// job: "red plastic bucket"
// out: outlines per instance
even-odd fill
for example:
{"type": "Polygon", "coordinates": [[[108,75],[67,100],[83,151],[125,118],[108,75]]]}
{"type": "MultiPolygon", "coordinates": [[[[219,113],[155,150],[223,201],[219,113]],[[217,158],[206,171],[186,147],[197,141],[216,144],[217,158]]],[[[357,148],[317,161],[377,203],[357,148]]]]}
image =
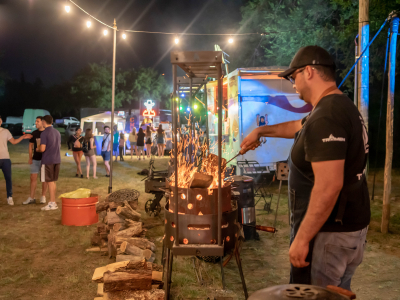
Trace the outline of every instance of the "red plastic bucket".
{"type": "Polygon", "coordinates": [[[98,222],[98,215],[96,212],[96,203],[98,203],[98,195],[93,194],[88,198],[62,198],[62,219],[61,221],[63,225],[72,226],[85,226],[94,224],[98,222]]]}

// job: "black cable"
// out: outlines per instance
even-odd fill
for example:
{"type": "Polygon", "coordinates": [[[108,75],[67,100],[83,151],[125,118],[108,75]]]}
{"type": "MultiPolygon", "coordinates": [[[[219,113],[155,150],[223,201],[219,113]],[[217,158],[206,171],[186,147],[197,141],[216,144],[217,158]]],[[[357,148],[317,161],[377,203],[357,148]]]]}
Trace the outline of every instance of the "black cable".
{"type": "Polygon", "coordinates": [[[389,45],[390,37],[390,26],[388,30],[387,44],[385,58],[384,70],[383,74],[382,85],[381,94],[380,111],[378,124],[378,128],[376,144],[376,151],[374,167],[374,175],[373,180],[372,195],[371,199],[373,202],[374,198],[375,186],[375,182],[377,170],[377,164],[379,148],[379,141],[381,124],[382,114],[383,102],[383,98],[385,82],[387,66],[387,61],[389,45]]]}

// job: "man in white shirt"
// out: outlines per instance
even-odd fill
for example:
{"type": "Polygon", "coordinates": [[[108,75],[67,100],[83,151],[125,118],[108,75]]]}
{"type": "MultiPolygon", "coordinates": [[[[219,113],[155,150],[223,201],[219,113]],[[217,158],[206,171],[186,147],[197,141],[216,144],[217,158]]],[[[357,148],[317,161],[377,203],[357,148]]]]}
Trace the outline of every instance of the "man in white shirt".
{"type": "MultiPolygon", "coordinates": [[[[30,134],[24,135],[15,140],[9,131],[4,128],[0,128],[0,168],[3,172],[6,184],[7,198],[7,203],[10,205],[14,205],[12,194],[12,181],[11,162],[8,150],[7,141],[15,145],[22,141],[24,139],[29,139],[32,137],[30,134]]],[[[2,119],[0,115],[0,127],[2,123],[2,119]]]]}

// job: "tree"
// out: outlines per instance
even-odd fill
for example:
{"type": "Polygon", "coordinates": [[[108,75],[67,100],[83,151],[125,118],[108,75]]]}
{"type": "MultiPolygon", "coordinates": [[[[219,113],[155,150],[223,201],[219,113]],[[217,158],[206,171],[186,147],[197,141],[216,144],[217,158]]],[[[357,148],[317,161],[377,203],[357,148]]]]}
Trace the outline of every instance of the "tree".
{"type": "MultiPolygon", "coordinates": [[[[119,68],[116,72],[115,99],[115,107],[124,107],[129,108],[132,102],[142,100],[146,98],[159,99],[163,98],[168,92],[168,86],[164,78],[153,69],[149,68],[141,68],[137,70],[131,69],[125,71],[119,68]]],[[[112,78],[112,70],[111,66],[104,63],[98,64],[93,63],[81,70],[72,80],[71,97],[73,103],[79,103],[79,107],[96,107],[111,108],[112,78]]]]}

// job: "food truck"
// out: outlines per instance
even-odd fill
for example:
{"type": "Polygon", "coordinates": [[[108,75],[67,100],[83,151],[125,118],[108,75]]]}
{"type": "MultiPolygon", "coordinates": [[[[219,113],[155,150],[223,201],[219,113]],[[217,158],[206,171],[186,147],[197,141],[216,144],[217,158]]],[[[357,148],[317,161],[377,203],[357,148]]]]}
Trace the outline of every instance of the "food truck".
{"type": "MultiPolygon", "coordinates": [[[[252,130],[259,126],[276,124],[303,118],[312,110],[312,106],[299,98],[290,82],[277,76],[281,72],[287,68],[281,67],[260,67],[258,68],[239,68],[224,77],[223,86],[223,122],[222,126],[223,142],[222,149],[224,158],[228,160],[235,156],[239,151],[241,142],[252,130]]],[[[267,166],[274,170],[276,162],[287,160],[294,139],[270,138],[261,138],[261,144],[256,150],[248,152],[244,155],[239,156],[229,165],[236,165],[237,161],[257,161],[260,166],[267,166]]],[[[218,129],[218,107],[217,103],[218,87],[217,81],[209,81],[207,85],[207,102],[209,135],[211,150],[215,154],[218,148],[211,145],[216,145],[218,129]]]]}

